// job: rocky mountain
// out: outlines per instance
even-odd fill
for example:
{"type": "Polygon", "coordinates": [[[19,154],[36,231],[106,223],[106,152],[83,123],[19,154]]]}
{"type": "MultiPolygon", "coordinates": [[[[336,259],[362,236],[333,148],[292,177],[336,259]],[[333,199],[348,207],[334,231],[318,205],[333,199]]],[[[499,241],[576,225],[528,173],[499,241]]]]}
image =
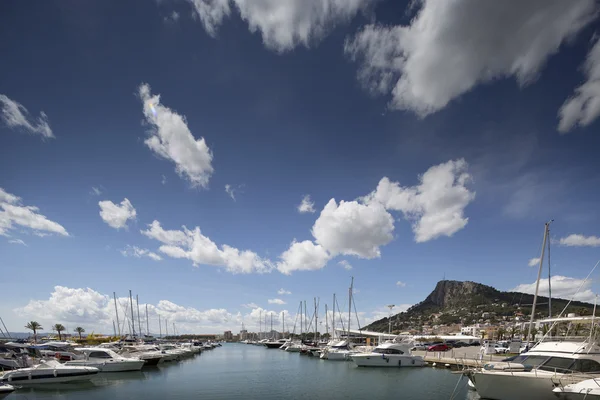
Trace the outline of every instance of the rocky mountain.
{"type": "MultiPolygon", "coordinates": [[[[486,319],[493,323],[506,320],[512,320],[518,316],[522,317],[531,315],[531,306],[533,302],[533,295],[517,292],[504,292],[483,284],[469,281],[459,281],[443,280],[438,282],[434,290],[421,302],[413,306],[405,312],[392,316],[393,330],[420,329],[423,325],[432,324],[440,325],[458,323],[469,324],[478,322],[482,319],[486,319]],[[488,318],[483,318],[483,313],[489,313],[488,318]]],[[[566,311],[581,314],[591,314],[594,305],[573,300],[566,311]]],[[[548,297],[538,296],[538,305],[536,309],[536,317],[541,318],[548,316],[548,297]]],[[[388,318],[384,318],[369,325],[363,329],[385,332],[388,330],[388,318]]],[[[567,304],[568,300],[552,298],[552,315],[558,315],[567,304]]]]}

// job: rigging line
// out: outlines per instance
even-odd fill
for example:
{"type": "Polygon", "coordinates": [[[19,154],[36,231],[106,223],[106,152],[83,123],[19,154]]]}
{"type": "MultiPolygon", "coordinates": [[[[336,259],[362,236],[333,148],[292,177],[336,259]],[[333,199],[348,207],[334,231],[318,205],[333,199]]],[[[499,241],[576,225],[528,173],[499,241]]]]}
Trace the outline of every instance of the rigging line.
{"type": "Polygon", "coordinates": [[[358,330],[361,331],[361,327],[359,319],[356,308],[356,304],[355,304],[354,300],[352,301],[356,318],[357,322],[358,330]]]}
{"type": "Polygon", "coordinates": [[[342,314],[340,309],[339,307],[339,303],[337,301],[337,297],[336,299],[336,303],[338,311],[340,322],[342,326],[342,331],[346,331],[345,330],[344,322],[342,318],[342,314]]]}

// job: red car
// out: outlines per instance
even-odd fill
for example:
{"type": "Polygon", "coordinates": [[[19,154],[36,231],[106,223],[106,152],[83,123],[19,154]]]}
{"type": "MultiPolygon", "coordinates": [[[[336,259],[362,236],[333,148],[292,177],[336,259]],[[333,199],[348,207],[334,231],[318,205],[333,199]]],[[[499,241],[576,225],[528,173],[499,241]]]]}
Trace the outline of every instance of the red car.
{"type": "Polygon", "coordinates": [[[437,351],[446,351],[450,349],[450,348],[448,345],[444,344],[437,344],[435,345],[429,346],[427,350],[428,351],[436,352],[437,351]]]}

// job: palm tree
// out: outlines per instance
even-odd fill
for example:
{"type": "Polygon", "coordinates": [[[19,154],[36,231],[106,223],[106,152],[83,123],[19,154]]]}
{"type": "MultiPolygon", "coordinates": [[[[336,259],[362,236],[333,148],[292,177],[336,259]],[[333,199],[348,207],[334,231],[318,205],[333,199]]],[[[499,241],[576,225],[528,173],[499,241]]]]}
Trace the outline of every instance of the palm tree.
{"type": "Polygon", "coordinates": [[[510,335],[510,339],[512,340],[516,334],[517,335],[519,332],[519,328],[514,326],[513,326],[509,328],[508,334],[510,335]]]}
{"type": "Polygon", "coordinates": [[[53,330],[57,331],[59,337],[59,341],[63,340],[62,339],[61,335],[61,331],[63,331],[67,329],[61,324],[56,324],[53,326],[53,330]]]}
{"type": "Polygon", "coordinates": [[[534,342],[535,340],[535,338],[538,332],[538,329],[536,327],[532,327],[531,330],[531,336],[530,340],[534,342]]]}
{"type": "Polygon", "coordinates": [[[82,340],[81,334],[85,332],[85,329],[81,327],[76,327],[74,331],[79,334],[79,340],[82,340]]]}
{"type": "Polygon", "coordinates": [[[497,338],[498,340],[502,340],[503,339],[506,332],[504,328],[503,327],[499,327],[497,330],[496,335],[497,333],[497,338]]]}
{"type": "Polygon", "coordinates": [[[44,328],[36,321],[29,321],[25,327],[33,331],[34,338],[34,342],[37,343],[37,332],[38,330],[42,330],[44,328]]]}

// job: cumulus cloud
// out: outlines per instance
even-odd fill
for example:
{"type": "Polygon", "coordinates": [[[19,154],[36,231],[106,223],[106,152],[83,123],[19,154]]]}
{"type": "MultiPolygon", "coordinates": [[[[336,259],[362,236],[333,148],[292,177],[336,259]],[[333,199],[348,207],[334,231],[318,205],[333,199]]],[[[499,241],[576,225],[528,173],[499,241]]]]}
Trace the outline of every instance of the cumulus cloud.
{"type": "Polygon", "coordinates": [[[568,132],[577,125],[584,127],[590,125],[600,114],[600,36],[590,51],[583,66],[586,80],[582,85],[576,88],[572,97],[566,100],[558,112],[559,120],[558,131],[564,134],[568,132]]]}
{"type": "Polygon", "coordinates": [[[280,295],[290,295],[293,293],[290,291],[286,290],[282,288],[277,291],[277,293],[280,295]]]}
{"type": "Polygon", "coordinates": [[[64,236],[70,236],[63,226],[49,219],[43,215],[38,213],[39,208],[32,206],[25,206],[21,204],[21,198],[7,192],[2,188],[0,188],[0,235],[9,236],[9,231],[17,225],[34,230],[34,234],[42,235],[54,233],[64,236]]]}
{"type": "MultiPolygon", "coordinates": [[[[257,32],[261,34],[265,47],[278,52],[288,51],[299,45],[307,47],[319,41],[340,23],[347,22],[359,12],[379,0],[263,0],[259,1],[251,0],[231,0],[236,7],[242,19],[247,22],[252,33],[257,32]]],[[[207,33],[212,36],[216,36],[216,30],[223,20],[231,14],[231,9],[229,0],[188,0],[193,6],[207,33]]]]}
{"type": "Polygon", "coordinates": [[[541,258],[531,258],[528,263],[528,266],[532,267],[537,266],[539,265],[540,259],[541,258]]]}
{"type": "Polygon", "coordinates": [[[367,89],[380,94],[392,93],[389,108],[412,111],[422,117],[442,109],[454,99],[469,91],[479,84],[507,77],[515,77],[520,86],[533,82],[549,57],[558,51],[561,44],[578,33],[597,16],[597,6],[595,0],[564,1],[560,0],[527,0],[511,3],[492,0],[460,0],[450,1],[420,0],[418,13],[407,26],[367,25],[354,36],[346,41],[345,52],[355,61],[360,63],[358,79],[367,89]]]}
{"type": "Polygon", "coordinates": [[[405,287],[406,285],[406,283],[401,281],[397,281],[396,284],[399,287],[405,287]]]}
{"type": "Polygon", "coordinates": [[[314,206],[314,202],[311,201],[310,195],[305,195],[300,203],[297,208],[298,212],[303,213],[314,213],[315,211],[314,206]]]}
{"type": "Polygon", "coordinates": [[[412,228],[417,242],[425,242],[441,236],[451,236],[458,231],[464,228],[468,222],[468,218],[464,216],[464,209],[475,197],[475,193],[468,189],[467,185],[471,180],[471,176],[467,171],[468,165],[464,159],[459,159],[430,167],[420,178],[419,185],[411,187],[403,187],[397,182],[391,182],[386,176],[380,181],[375,191],[361,199],[366,205],[381,204],[388,210],[401,211],[406,219],[413,222],[412,228]]]}
{"type": "Polygon", "coordinates": [[[252,309],[256,308],[259,308],[259,306],[255,303],[251,302],[251,303],[242,304],[243,307],[252,309]]]}
{"type": "Polygon", "coordinates": [[[163,259],[157,254],[146,249],[143,249],[136,246],[127,245],[124,249],[120,251],[123,256],[128,257],[134,257],[138,258],[147,257],[152,259],[155,261],[159,261],[163,259]]]}
{"type": "Polygon", "coordinates": [[[232,273],[264,273],[271,272],[274,267],[270,260],[262,258],[250,250],[240,250],[225,244],[219,248],[211,239],[203,235],[198,227],[191,231],[184,226],[181,230],[164,230],[159,221],[154,220],[147,229],[140,232],[148,237],[163,242],[158,250],[169,257],[188,259],[196,266],[201,264],[222,267],[232,273]]]}
{"type": "Polygon", "coordinates": [[[380,257],[380,247],[390,242],[393,238],[392,233],[394,229],[393,218],[382,205],[374,202],[370,204],[362,204],[356,201],[340,201],[339,206],[335,199],[331,199],[321,212],[319,217],[315,222],[312,229],[312,233],[318,243],[333,256],[340,254],[345,255],[352,255],[368,259],[380,257]]]}
{"type": "Polygon", "coordinates": [[[129,200],[126,197],[119,205],[107,200],[98,202],[100,209],[100,215],[103,221],[113,228],[118,229],[127,227],[127,220],[135,220],[137,214],[135,209],[129,200]]]}
{"type": "MultiPolygon", "coordinates": [[[[574,300],[593,303],[595,298],[595,295],[591,288],[592,281],[588,280],[584,282],[584,280],[565,276],[556,275],[551,277],[552,297],[570,300],[572,297],[574,300]]],[[[536,282],[526,284],[520,284],[511,291],[531,294],[535,294],[535,290],[536,282]]],[[[543,295],[548,293],[548,279],[540,279],[539,293],[543,295]]]]}
{"type": "Polygon", "coordinates": [[[20,128],[33,134],[38,134],[45,138],[53,138],[55,137],[49,125],[47,115],[42,111],[40,112],[40,116],[35,120],[28,119],[27,115],[28,113],[27,109],[21,104],[11,99],[5,95],[0,94],[1,118],[8,127],[15,128],[20,128]]]}
{"type": "Polygon", "coordinates": [[[306,240],[302,242],[293,241],[290,246],[280,257],[281,261],[277,263],[277,268],[281,273],[289,275],[294,271],[303,271],[318,270],[324,268],[331,257],[321,245],[316,244],[309,240],[306,240]]]}
{"type": "Polygon", "coordinates": [[[581,234],[572,234],[568,236],[560,239],[559,243],[564,246],[591,247],[600,247],[600,237],[592,236],[587,237],[581,234]]]}
{"type": "Polygon", "coordinates": [[[277,298],[274,299],[269,299],[268,302],[270,304],[284,305],[287,303],[281,299],[277,298]]]}
{"type": "Polygon", "coordinates": [[[207,187],[210,178],[214,170],[212,164],[213,156],[203,137],[197,140],[193,136],[184,117],[173,111],[160,103],[160,95],[152,95],[150,86],[146,83],[139,86],[139,96],[143,104],[143,110],[146,121],[152,128],[149,136],[144,143],[157,155],[175,163],[176,171],[180,176],[189,180],[193,186],[207,187]]]}
{"type": "MultiPolygon", "coordinates": [[[[112,321],[116,317],[112,295],[106,295],[89,288],[71,288],[60,286],[56,286],[50,297],[44,300],[32,299],[24,306],[13,310],[17,315],[39,321],[47,329],[57,322],[65,325],[82,326],[89,332],[104,333],[113,333],[112,321]]],[[[148,309],[150,330],[155,334],[159,333],[158,318],[159,314],[163,323],[168,320],[170,332],[173,323],[176,323],[177,330],[182,333],[218,333],[226,329],[231,329],[239,326],[243,318],[241,314],[231,312],[225,309],[214,309],[200,310],[193,307],[186,307],[167,300],[161,300],[155,304],[148,304],[148,309]]],[[[129,298],[117,298],[118,310],[120,317],[120,332],[129,332],[130,317],[129,298]]],[[[142,331],[146,332],[145,313],[141,313],[142,331]]],[[[145,310],[147,304],[140,303],[140,309],[145,310]]],[[[163,325],[162,332],[166,333],[163,325]]]]}
{"type": "Polygon", "coordinates": [[[344,269],[348,270],[352,270],[353,268],[351,264],[346,260],[342,260],[338,262],[338,265],[342,266],[344,269]]]}
{"type": "Polygon", "coordinates": [[[11,244],[16,244],[26,246],[28,245],[22,240],[20,239],[12,239],[7,242],[11,244]]]}

